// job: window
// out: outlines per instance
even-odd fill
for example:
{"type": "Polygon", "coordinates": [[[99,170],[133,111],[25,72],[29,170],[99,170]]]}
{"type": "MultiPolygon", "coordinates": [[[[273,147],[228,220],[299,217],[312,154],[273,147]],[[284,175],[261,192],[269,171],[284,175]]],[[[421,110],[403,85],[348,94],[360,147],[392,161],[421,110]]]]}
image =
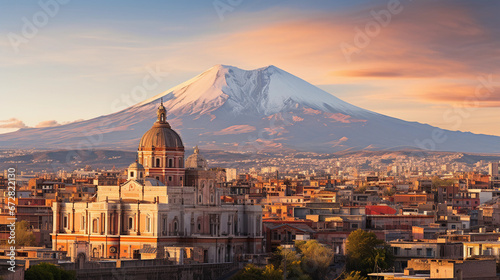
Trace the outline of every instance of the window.
{"type": "Polygon", "coordinates": [[[183,167],[183,162],[182,157],[180,158],[179,159],[178,167],[181,168],[183,167]]]}
{"type": "Polygon", "coordinates": [[[146,230],[147,232],[151,232],[152,230],[152,220],[149,215],[148,217],[147,215],[146,222],[146,230]]]}
{"type": "Polygon", "coordinates": [[[422,249],[421,248],[417,248],[417,256],[420,256],[421,254],[422,249]]]}
{"type": "Polygon", "coordinates": [[[92,229],[93,233],[97,233],[98,231],[98,219],[93,219],[92,224],[93,229],[92,227],[92,229]]]}
{"type": "Polygon", "coordinates": [[[156,158],[156,167],[160,167],[160,159],[158,158],[156,158]]]}
{"type": "Polygon", "coordinates": [[[64,216],[63,219],[63,226],[64,228],[68,228],[68,220],[67,216],[64,216]]]}
{"type": "Polygon", "coordinates": [[[198,202],[201,203],[202,203],[202,196],[200,193],[198,197],[198,202]]]}
{"type": "Polygon", "coordinates": [[[353,229],[357,229],[358,228],[358,224],[351,224],[351,228],[353,229]]]}
{"type": "Polygon", "coordinates": [[[81,229],[84,230],[85,230],[85,216],[82,216],[81,223],[81,229]]]}
{"type": "Polygon", "coordinates": [[[128,228],[129,230],[133,230],[133,217],[129,217],[128,222],[128,228]]]}
{"type": "Polygon", "coordinates": [[[394,255],[397,255],[395,256],[399,255],[399,252],[400,248],[398,247],[393,247],[394,251],[394,255]]]}
{"type": "Polygon", "coordinates": [[[168,177],[169,181],[172,181],[172,176],[170,176],[168,177]]]}
{"type": "Polygon", "coordinates": [[[134,177],[134,172],[132,170],[130,173],[130,177],[134,177]]]}
{"type": "Polygon", "coordinates": [[[432,257],[433,255],[433,250],[431,248],[427,248],[426,251],[426,256],[428,257],[432,257]]]}
{"type": "Polygon", "coordinates": [[[169,161],[169,167],[172,168],[173,166],[173,159],[170,158],[169,161]]]}

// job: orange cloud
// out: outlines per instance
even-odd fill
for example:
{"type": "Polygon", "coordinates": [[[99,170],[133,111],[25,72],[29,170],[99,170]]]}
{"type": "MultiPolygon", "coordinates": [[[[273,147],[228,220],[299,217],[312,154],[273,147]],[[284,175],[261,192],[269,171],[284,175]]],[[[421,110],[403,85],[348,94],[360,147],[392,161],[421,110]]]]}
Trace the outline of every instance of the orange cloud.
{"type": "Polygon", "coordinates": [[[469,85],[443,85],[435,87],[419,94],[419,97],[430,102],[437,103],[451,103],[457,106],[464,107],[500,107],[500,87],[490,87],[492,88],[481,87],[479,84],[474,87],[469,85]]]}
{"type": "Polygon", "coordinates": [[[43,121],[38,123],[35,127],[37,128],[50,127],[59,126],[60,124],[55,120],[46,120],[48,121],[43,121]]]}
{"type": "Polygon", "coordinates": [[[0,120],[0,128],[25,128],[27,127],[24,122],[16,118],[11,118],[7,120],[0,120]]]}

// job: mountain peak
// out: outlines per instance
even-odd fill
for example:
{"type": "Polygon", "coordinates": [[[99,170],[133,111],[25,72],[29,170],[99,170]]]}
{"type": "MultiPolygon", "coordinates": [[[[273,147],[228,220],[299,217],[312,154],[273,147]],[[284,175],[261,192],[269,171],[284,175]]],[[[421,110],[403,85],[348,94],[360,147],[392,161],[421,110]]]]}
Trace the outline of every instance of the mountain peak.
{"type": "MultiPolygon", "coordinates": [[[[207,149],[217,149],[247,151],[275,151],[281,148],[298,150],[327,152],[351,149],[391,149],[401,147],[421,147],[437,129],[428,125],[400,120],[365,110],[345,102],[309,83],[273,65],[251,70],[243,70],[233,66],[218,64],[193,78],[145,101],[116,113],[84,121],[48,128],[30,128],[7,134],[0,135],[0,147],[11,148],[46,148],[50,147],[79,148],[83,145],[90,147],[137,148],[138,141],[156,119],[156,109],[162,96],[169,114],[168,118],[172,128],[179,132],[187,146],[199,145],[207,149]]],[[[442,130],[446,135],[444,143],[433,143],[432,150],[468,152],[500,152],[500,137],[442,130]]]]}
{"type": "Polygon", "coordinates": [[[263,117],[287,110],[293,107],[303,106],[322,111],[347,114],[367,112],[367,111],[347,103],[295,76],[273,65],[263,67],[251,70],[244,70],[230,65],[217,64],[192,79],[139,104],[143,105],[164,97],[166,101],[166,105],[170,112],[188,112],[192,114],[209,113],[224,105],[225,109],[237,114],[257,113],[263,117]]]}

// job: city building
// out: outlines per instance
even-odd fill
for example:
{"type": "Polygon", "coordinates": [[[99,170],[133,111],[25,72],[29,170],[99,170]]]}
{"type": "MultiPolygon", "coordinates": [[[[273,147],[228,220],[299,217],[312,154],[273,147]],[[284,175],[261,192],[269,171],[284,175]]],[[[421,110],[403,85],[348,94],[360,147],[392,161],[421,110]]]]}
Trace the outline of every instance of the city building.
{"type": "Polygon", "coordinates": [[[199,149],[195,147],[195,153],[184,162],[184,148],[181,138],[170,126],[166,119],[166,111],[162,103],[158,108],[157,120],[151,129],[144,134],[139,144],[137,160],[128,167],[126,182],[118,185],[109,185],[99,186],[95,198],[88,201],[58,201],[53,204],[53,216],[52,249],[66,252],[72,260],[81,263],[90,259],[117,259],[174,258],[177,263],[183,263],[184,258],[207,263],[218,263],[234,261],[238,255],[249,254],[258,254],[262,252],[262,208],[258,206],[222,202],[223,190],[216,185],[217,171],[209,170],[205,160],[199,153],[199,149]]]}

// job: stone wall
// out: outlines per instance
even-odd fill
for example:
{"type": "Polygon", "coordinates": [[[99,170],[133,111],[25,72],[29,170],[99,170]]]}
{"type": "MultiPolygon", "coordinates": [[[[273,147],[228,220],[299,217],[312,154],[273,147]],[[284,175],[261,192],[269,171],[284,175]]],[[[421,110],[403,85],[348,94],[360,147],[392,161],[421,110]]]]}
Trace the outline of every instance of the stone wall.
{"type": "Polygon", "coordinates": [[[110,279],[129,280],[160,280],[164,279],[181,280],[216,280],[238,269],[238,263],[226,263],[224,264],[203,264],[181,265],[148,266],[136,267],[111,268],[89,269],[77,270],[77,280],[106,280],[110,279]]]}

